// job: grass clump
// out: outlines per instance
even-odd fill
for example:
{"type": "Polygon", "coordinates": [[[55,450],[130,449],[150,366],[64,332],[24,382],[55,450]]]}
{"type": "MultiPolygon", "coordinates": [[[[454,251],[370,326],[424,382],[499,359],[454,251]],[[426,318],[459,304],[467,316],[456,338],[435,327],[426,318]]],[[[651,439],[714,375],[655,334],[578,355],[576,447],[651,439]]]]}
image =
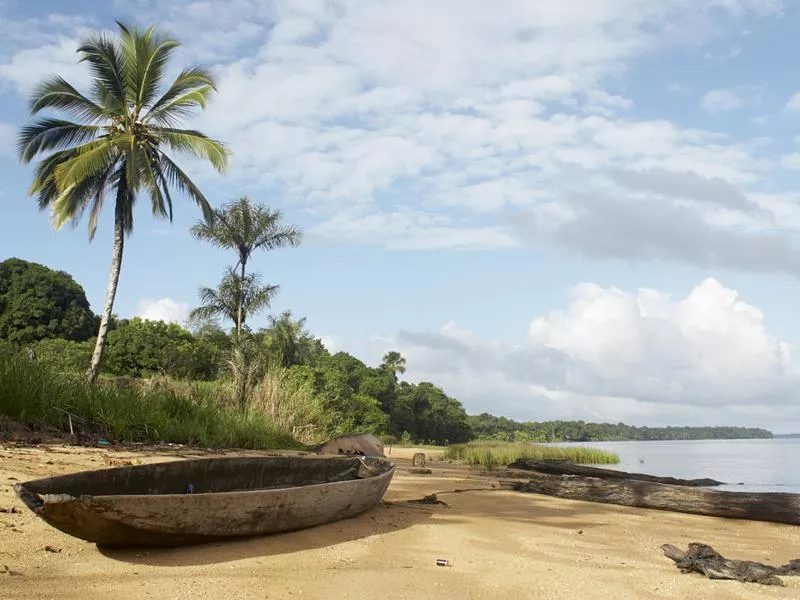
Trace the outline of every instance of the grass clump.
{"type": "Polygon", "coordinates": [[[446,447],[444,458],[450,460],[467,462],[472,465],[480,465],[490,468],[499,465],[507,465],[519,459],[524,458],[536,460],[570,460],[579,464],[615,464],[620,462],[619,456],[614,453],[598,449],[583,447],[556,447],[530,443],[496,442],[477,441],[464,444],[457,444],[446,447]]]}
{"type": "Polygon", "coordinates": [[[250,410],[262,414],[280,429],[289,433],[297,440],[305,444],[313,444],[324,440],[329,436],[332,423],[331,415],[325,408],[322,398],[316,395],[309,383],[299,384],[290,380],[287,368],[273,367],[264,376],[254,388],[251,394],[249,405],[250,410]]]}
{"type": "Polygon", "coordinates": [[[208,386],[133,385],[122,387],[109,383],[89,385],[79,376],[71,376],[56,372],[21,355],[4,349],[0,351],[0,414],[26,426],[38,427],[47,426],[63,432],[68,432],[67,419],[62,410],[80,417],[72,423],[79,432],[105,436],[115,442],[165,442],[198,445],[214,448],[275,449],[301,447],[292,435],[274,424],[267,416],[256,411],[243,412],[220,402],[218,390],[208,386]]]}

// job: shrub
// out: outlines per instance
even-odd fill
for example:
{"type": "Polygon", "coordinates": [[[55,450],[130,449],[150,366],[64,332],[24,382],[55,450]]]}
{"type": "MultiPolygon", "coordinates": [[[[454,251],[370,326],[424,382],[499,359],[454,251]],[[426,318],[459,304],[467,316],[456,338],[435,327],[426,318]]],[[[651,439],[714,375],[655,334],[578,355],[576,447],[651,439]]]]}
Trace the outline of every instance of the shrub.
{"type": "Polygon", "coordinates": [[[613,464],[621,462],[617,454],[598,449],[585,447],[558,447],[526,443],[478,442],[448,446],[445,452],[445,458],[451,460],[462,461],[475,465],[483,465],[490,469],[497,465],[507,465],[521,458],[527,458],[537,460],[564,459],[583,464],[613,464]]]}

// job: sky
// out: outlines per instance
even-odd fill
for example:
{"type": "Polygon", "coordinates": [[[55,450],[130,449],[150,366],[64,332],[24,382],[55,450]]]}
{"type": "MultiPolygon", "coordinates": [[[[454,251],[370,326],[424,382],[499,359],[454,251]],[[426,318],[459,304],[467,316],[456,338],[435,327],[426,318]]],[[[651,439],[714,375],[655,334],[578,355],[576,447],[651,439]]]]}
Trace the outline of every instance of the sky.
{"type": "MultiPolygon", "coordinates": [[[[84,287],[95,312],[102,309],[111,257],[111,210],[105,208],[95,240],[88,242],[85,222],[55,230],[27,193],[33,166],[19,164],[14,139],[28,116],[27,94],[41,78],[57,72],[82,89],[90,77],[75,52],[82,35],[91,30],[115,30],[114,20],[157,25],[182,41],[170,74],[188,64],[203,63],[218,76],[219,90],[206,110],[186,122],[229,145],[232,165],[224,176],[193,160],[181,162],[215,206],[245,195],[283,212],[284,220],[304,230],[302,246],[259,254],[251,266],[280,289],[270,312],[290,310],[334,351],[347,350],[373,366],[387,350],[398,349],[408,360],[408,381],[432,380],[473,413],[485,411],[523,420],[576,419],[648,425],[758,425],[779,433],[800,431],[800,239],[800,74],[793,59],[800,51],[800,3],[783,0],[396,0],[216,0],[0,1],[0,260],[14,256],[67,271],[84,287]]],[[[136,209],[135,231],[126,244],[115,313],[181,322],[198,302],[197,288],[215,285],[232,256],[193,239],[187,231],[201,216],[195,205],[183,198],[171,223],[154,219],[143,201],[136,209]]],[[[250,324],[264,325],[266,313],[250,324]]]]}

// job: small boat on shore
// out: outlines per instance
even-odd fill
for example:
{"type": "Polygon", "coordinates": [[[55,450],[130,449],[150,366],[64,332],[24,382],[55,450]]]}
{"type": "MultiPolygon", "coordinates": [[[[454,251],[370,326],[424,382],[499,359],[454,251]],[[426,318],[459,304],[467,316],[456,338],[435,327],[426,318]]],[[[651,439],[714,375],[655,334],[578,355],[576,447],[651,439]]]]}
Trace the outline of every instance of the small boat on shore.
{"type": "Polygon", "coordinates": [[[28,507],[50,525],[70,535],[103,546],[180,546],[224,539],[292,531],[356,516],[377,505],[386,492],[396,467],[385,458],[357,456],[272,456],[268,457],[233,457],[183,460],[97,470],[34,480],[14,485],[15,492],[28,507]]]}

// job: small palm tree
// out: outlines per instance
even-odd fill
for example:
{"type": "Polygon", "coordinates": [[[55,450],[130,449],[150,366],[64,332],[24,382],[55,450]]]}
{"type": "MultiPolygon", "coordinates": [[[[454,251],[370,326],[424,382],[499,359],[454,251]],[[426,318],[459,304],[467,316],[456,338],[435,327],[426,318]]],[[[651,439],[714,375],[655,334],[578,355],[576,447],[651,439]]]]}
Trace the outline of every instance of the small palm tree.
{"type": "Polygon", "coordinates": [[[190,313],[190,319],[212,319],[222,316],[230,319],[238,324],[235,334],[231,336],[228,366],[233,376],[236,400],[242,409],[246,408],[247,389],[258,374],[259,366],[258,362],[259,348],[249,331],[244,328],[247,316],[269,306],[270,300],[277,292],[279,286],[261,285],[259,273],[251,273],[242,278],[238,274],[235,268],[228,267],[222,280],[216,288],[200,288],[199,293],[201,305],[190,313]]]}
{"type": "Polygon", "coordinates": [[[276,285],[261,285],[259,273],[248,274],[242,280],[234,268],[228,267],[219,285],[215,288],[200,288],[199,293],[201,305],[190,313],[190,319],[213,319],[221,316],[229,318],[235,323],[240,319],[240,327],[236,332],[241,334],[241,327],[244,327],[247,316],[267,307],[280,287],[276,285]]]}
{"type": "MultiPolygon", "coordinates": [[[[219,247],[233,250],[237,253],[238,261],[235,268],[239,268],[242,281],[246,278],[246,265],[252,254],[257,250],[269,250],[281,247],[299,245],[303,234],[298,228],[281,224],[282,213],[257,204],[247,197],[243,197],[222,207],[204,215],[204,220],[192,227],[191,232],[198,239],[207,241],[219,247]]],[[[244,306],[240,305],[234,320],[238,334],[244,324],[246,313],[244,306]]]]}
{"type": "Polygon", "coordinates": [[[317,355],[321,354],[321,346],[318,342],[305,328],[306,318],[303,317],[295,321],[292,317],[291,311],[286,310],[279,317],[269,316],[269,326],[265,331],[265,343],[268,353],[277,360],[279,364],[285,368],[300,364],[311,364],[317,355]]]}
{"type": "Polygon", "coordinates": [[[397,373],[405,374],[406,368],[406,360],[398,351],[389,351],[384,355],[381,367],[384,369],[389,371],[396,376],[397,373]]]}
{"type": "Polygon", "coordinates": [[[86,97],[60,76],[51,76],[35,89],[31,102],[32,116],[48,109],[60,111],[76,120],[40,118],[23,128],[19,136],[18,151],[22,162],[27,163],[39,155],[47,155],[37,166],[29,192],[36,197],[40,209],[50,208],[53,225],[57,229],[69,222],[76,223],[89,208],[88,231],[91,242],[105,198],[111,193],[114,204],[114,245],[107,293],[94,352],[86,379],[93,381],[98,373],[118,284],[125,237],[132,233],[134,204],[141,192],[149,195],[153,216],[172,219],[173,201],[170,189],[186,193],[210,219],[212,210],[204,195],[173,160],[168,151],[192,155],[208,161],[220,172],[226,169],[230,153],[222,144],[196,131],[177,128],[178,123],[195,108],[204,108],[216,86],[209,70],[196,66],[183,70],[167,89],[162,90],[165,68],[179,42],[156,32],[153,26],[144,31],[118,23],[119,39],[112,39],[100,33],[87,36],[79,46],[80,61],[88,63],[93,79],[91,97],[86,97]]]}

